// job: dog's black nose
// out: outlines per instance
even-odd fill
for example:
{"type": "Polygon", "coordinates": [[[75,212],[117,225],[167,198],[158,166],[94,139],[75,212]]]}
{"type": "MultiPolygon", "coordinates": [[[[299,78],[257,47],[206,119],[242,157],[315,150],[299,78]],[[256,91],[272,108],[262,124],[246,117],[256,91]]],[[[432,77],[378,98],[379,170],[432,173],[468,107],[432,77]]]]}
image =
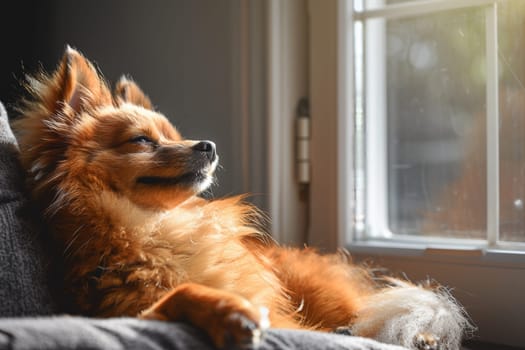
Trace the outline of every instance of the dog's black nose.
{"type": "Polygon", "coordinates": [[[210,161],[214,160],[216,156],[216,148],[215,144],[211,141],[201,141],[191,147],[196,151],[197,151],[205,153],[207,157],[210,161]]]}

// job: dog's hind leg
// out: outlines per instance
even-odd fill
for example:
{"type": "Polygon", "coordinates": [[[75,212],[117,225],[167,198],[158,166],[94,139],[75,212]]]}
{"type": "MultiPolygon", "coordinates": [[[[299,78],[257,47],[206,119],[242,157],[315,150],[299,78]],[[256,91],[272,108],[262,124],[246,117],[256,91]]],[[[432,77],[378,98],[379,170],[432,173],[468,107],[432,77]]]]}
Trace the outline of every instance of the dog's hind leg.
{"type": "Polygon", "coordinates": [[[346,256],[341,254],[329,255],[321,255],[310,249],[300,250],[275,247],[269,250],[266,255],[272,262],[272,268],[282,283],[294,309],[288,311],[294,319],[304,327],[327,331],[333,331],[340,327],[348,327],[356,316],[364,297],[374,291],[374,283],[368,275],[367,271],[349,263],[346,256]]]}
{"type": "Polygon", "coordinates": [[[463,310],[444,288],[426,288],[393,278],[385,277],[380,279],[372,278],[370,271],[352,264],[342,255],[319,255],[315,251],[275,248],[266,255],[273,261],[274,269],[288,293],[295,308],[295,317],[303,326],[320,330],[341,332],[347,329],[349,334],[371,338],[387,343],[400,345],[416,350],[458,350],[464,332],[471,327],[463,310]]]}

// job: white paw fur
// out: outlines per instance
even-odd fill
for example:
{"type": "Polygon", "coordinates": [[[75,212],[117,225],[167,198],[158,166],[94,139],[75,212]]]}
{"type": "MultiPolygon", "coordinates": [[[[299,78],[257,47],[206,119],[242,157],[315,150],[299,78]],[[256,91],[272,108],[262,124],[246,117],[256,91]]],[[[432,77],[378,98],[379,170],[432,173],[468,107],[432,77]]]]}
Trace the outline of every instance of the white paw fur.
{"type": "Polygon", "coordinates": [[[463,309],[455,300],[445,288],[430,290],[398,280],[393,279],[389,281],[392,285],[369,297],[365,300],[352,327],[352,331],[354,335],[370,337],[382,342],[404,346],[411,349],[417,349],[414,341],[420,333],[432,334],[440,339],[439,350],[459,350],[462,339],[465,333],[472,332],[474,328],[469,321],[463,309]]]}

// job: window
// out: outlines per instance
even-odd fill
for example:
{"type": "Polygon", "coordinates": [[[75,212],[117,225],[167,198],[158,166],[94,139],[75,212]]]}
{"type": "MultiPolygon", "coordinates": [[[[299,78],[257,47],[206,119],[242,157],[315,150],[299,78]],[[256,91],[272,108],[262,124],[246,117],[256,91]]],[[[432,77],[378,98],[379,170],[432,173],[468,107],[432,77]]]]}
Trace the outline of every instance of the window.
{"type": "Polygon", "coordinates": [[[308,0],[310,47],[309,51],[312,136],[312,178],[309,207],[309,244],[335,249],[336,244],[347,247],[356,259],[371,258],[380,265],[405,274],[414,281],[431,277],[451,287],[479,329],[477,337],[483,341],[524,347],[525,301],[525,206],[522,194],[525,190],[525,43],[521,35],[525,30],[525,3],[521,0],[418,0],[406,1],[338,0],[336,8],[331,8],[332,1],[308,0]]]}
{"type": "Polygon", "coordinates": [[[525,3],[520,1],[391,1],[355,0],[354,15],[356,172],[361,180],[356,186],[357,233],[361,238],[418,239],[429,241],[430,237],[446,238],[448,242],[525,249],[525,85],[525,62],[522,58],[525,45],[516,39],[516,34],[525,31],[525,3]]]}

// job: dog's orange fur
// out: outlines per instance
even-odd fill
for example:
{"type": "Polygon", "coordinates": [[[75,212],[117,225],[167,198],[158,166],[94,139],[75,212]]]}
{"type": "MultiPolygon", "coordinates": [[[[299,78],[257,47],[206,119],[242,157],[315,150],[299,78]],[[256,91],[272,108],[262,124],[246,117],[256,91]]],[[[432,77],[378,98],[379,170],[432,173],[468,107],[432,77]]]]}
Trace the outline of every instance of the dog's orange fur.
{"type": "MultiPolygon", "coordinates": [[[[21,161],[27,172],[33,198],[43,212],[55,242],[64,254],[65,291],[74,298],[75,311],[86,315],[99,316],[139,315],[144,318],[187,321],[207,331],[217,346],[225,345],[225,333],[240,343],[262,324],[261,306],[268,308],[271,326],[325,330],[351,325],[366,297],[379,290],[367,271],[350,263],[344,254],[321,256],[314,251],[281,248],[257,228],[257,211],[239,197],[207,201],[197,197],[198,186],[177,183],[163,184],[145,184],[137,180],[146,177],[175,178],[194,169],[196,141],[185,140],[164,116],[152,110],[150,101],[132,81],[122,78],[112,93],[91,64],[75,50],[68,48],[57,70],[51,75],[44,75],[31,79],[29,87],[33,99],[25,102],[20,118],[15,122],[21,153],[21,161]],[[145,136],[155,143],[136,141],[138,136],[145,136]]],[[[198,170],[210,177],[214,169],[205,161],[198,170]]]]}

